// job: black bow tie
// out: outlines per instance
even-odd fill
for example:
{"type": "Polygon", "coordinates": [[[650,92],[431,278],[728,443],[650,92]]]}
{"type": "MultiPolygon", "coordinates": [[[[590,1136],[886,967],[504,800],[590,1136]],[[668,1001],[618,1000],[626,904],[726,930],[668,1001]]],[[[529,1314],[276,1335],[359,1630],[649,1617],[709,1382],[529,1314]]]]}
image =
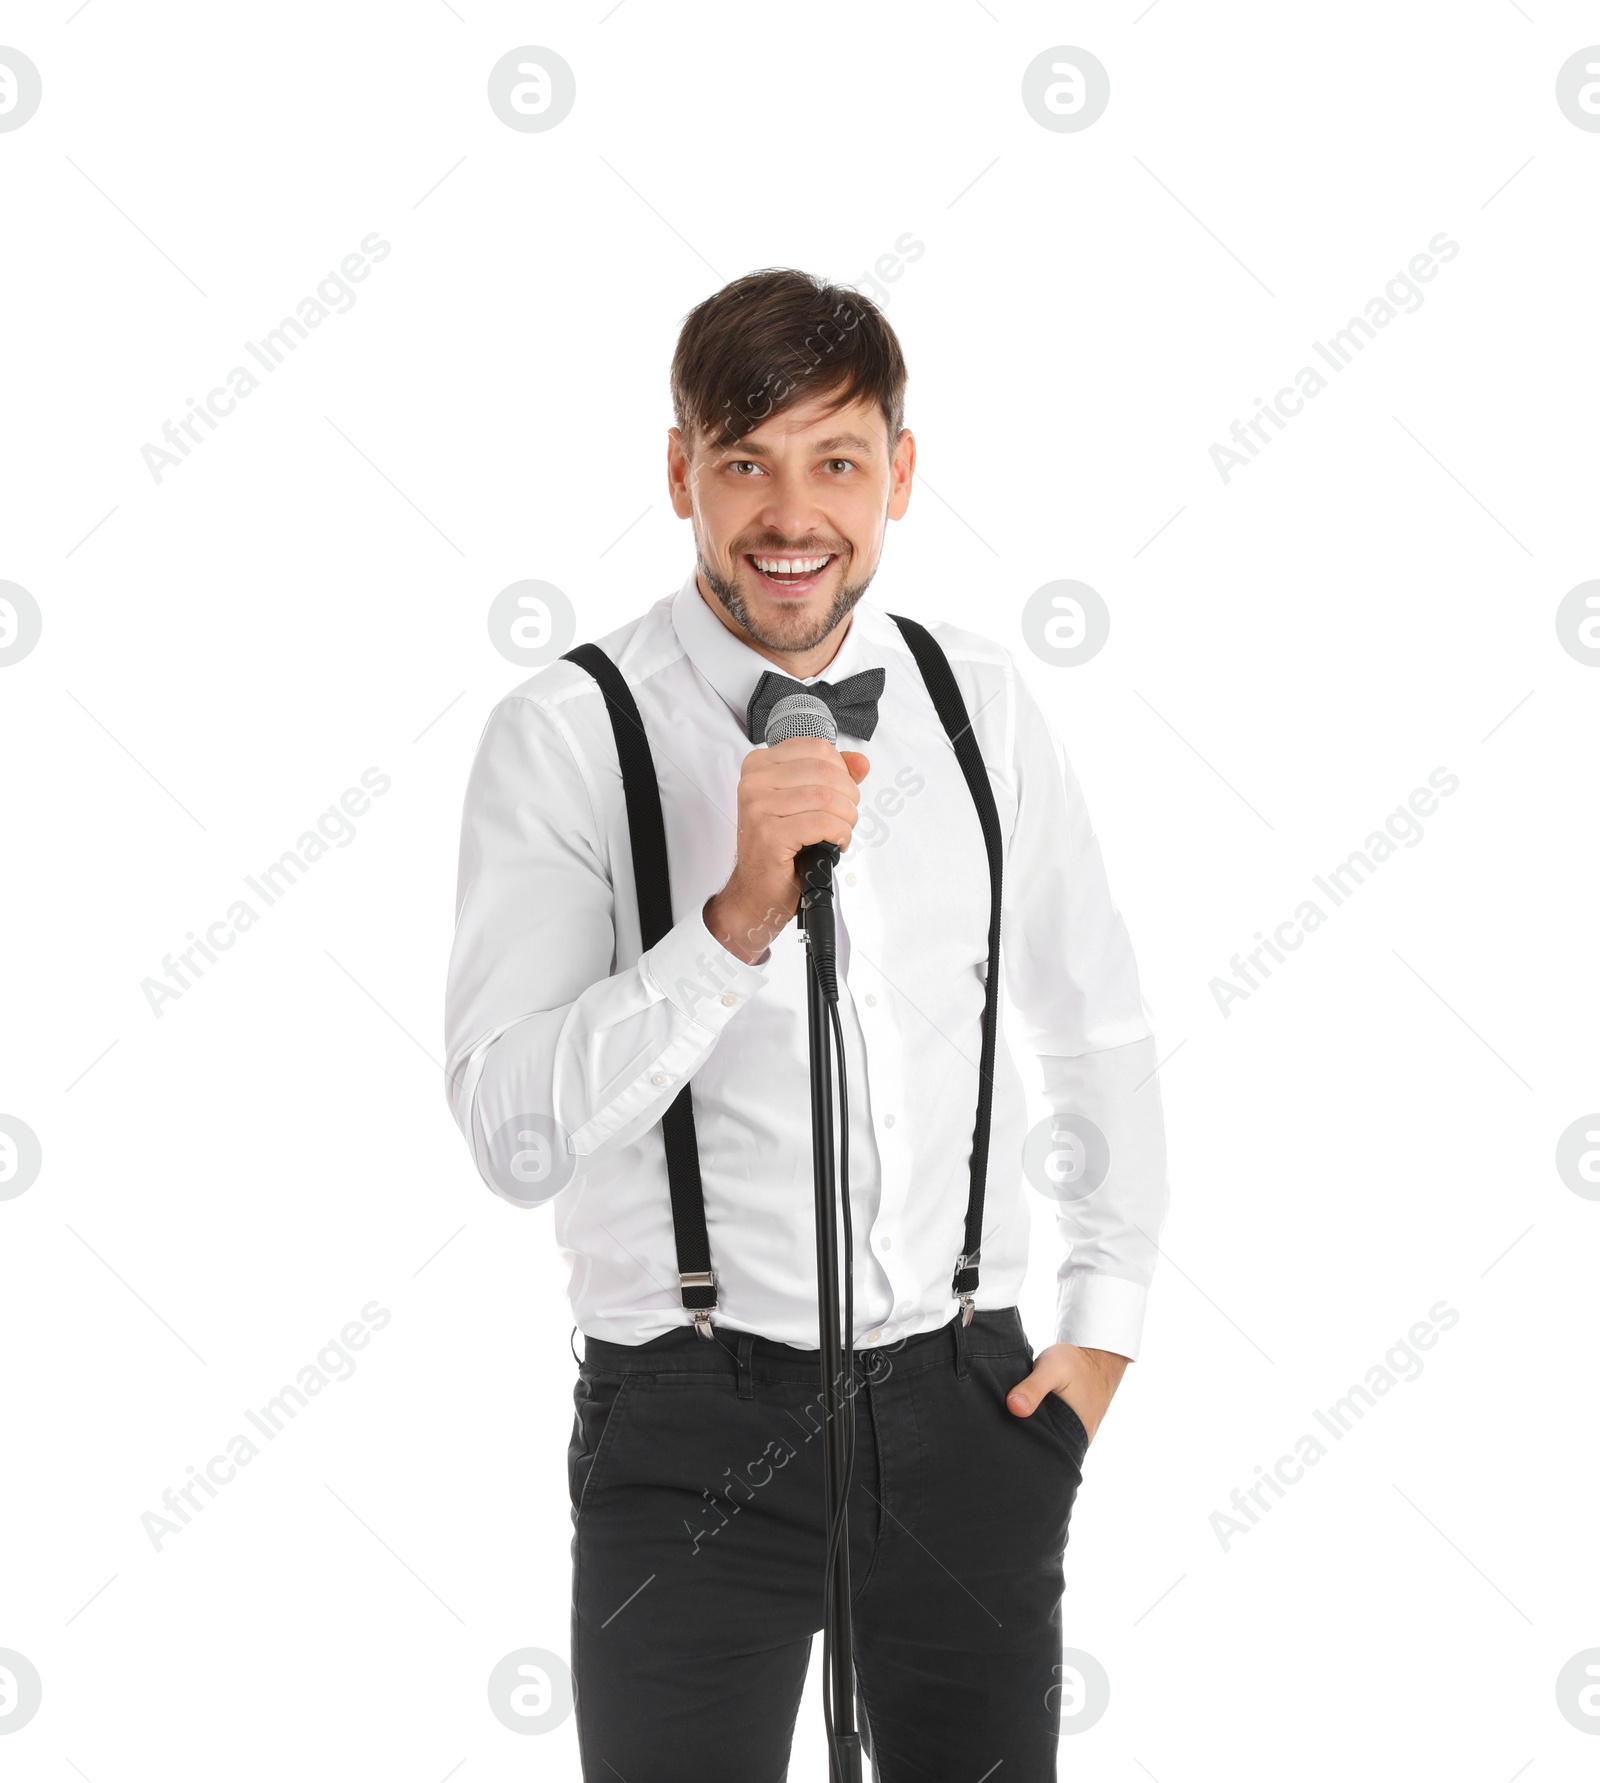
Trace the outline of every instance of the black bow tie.
{"type": "Polygon", "coordinates": [[[798,693],[820,698],[831,710],[839,730],[864,740],[870,739],[878,721],[878,704],[886,678],[886,669],[879,667],[852,674],[836,684],[821,681],[805,684],[770,669],[762,673],[748,707],[747,734],[754,744],[764,744],[769,714],[780,700],[798,693]]]}

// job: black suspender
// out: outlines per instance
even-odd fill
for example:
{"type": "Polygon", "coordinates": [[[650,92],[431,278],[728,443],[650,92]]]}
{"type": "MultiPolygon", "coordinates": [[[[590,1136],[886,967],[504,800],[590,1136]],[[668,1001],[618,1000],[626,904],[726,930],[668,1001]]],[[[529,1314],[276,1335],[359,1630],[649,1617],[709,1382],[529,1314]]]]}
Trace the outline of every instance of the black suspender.
{"type": "MultiPolygon", "coordinates": [[[[976,807],[988,859],[991,889],[977,1110],[969,1174],[969,1199],[961,1253],[956,1259],[951,1291],[961,1303],[963,1325],[971,1322],[978,1283],[997,1029],[1003,856],[999,819],[987,773],[958,684],[942,649],[927,628],[908,618],[890,614],[902,631],[959,761],[976,807]]],[[[597,680],[606,701],[623,782],[643,949],[653,946],[672,926],[669,868],[658,781],[642,718],[621,671],[597,645],[586,642],[563,653],[597,680]]],[[[661,1120],[683,1305],[704,1338],[712,1337],[710,1316],[717,1308],[689,1083],[684,1084],[661,1120]]]]}
{"type": "MultiPolygon", "coordinates": [[[[624,789],[643,949],[649,949],[666,934],[673,925],[665,829],[652,753],[637,705],[620,670],[596,644],[584,643],[563,654],[593,675],[604,694],[615,740],[624,789]]],[[[711,1339],[710,1314],[717,1309],[715,1276],[711,1266],[698,1152],[689,1083],[685,1083],[668,1107],[661,1120],[683,1307],[692,1313],[701,1335],[711,1339]]]]}
{"type": "Polygon", "coordinates": [[[957,1259],[951,1288],[963,1307],[963,1325],[971,1322],[978,1281],[990,1129],[994,1059],[997,1037],[1003,853],[999,819],[987,771],[960,690],[943,650],[925,627],[906,617],[893,615],[921,671],[938,716],[953,746],[975,804],[985,844],[990,874],[990,905],[978,1103],[970,1168],[969,1199],[962,1253],[957,1259]]]}

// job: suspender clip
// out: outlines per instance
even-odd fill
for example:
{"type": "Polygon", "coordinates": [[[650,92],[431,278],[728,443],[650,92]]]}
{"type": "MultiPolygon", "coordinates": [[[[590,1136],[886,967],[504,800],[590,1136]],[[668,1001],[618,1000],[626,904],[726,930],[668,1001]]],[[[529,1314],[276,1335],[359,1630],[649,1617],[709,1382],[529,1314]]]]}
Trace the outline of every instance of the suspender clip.
{"type": "Polygon", "coordinates": [[[975,1312],[974,1298],[977,1286],[977,1267],[981,1254],[980,1250],[969,1254],[963,1253],[957,1257],[952,1288],[962,1308],[962,1327],[970,1326],[975,1312]],[[971,1274],[967,1285],[961,1285],[963,1272],[970,1270],[971,1274]]]}
{"type": "Polygon", "coordinates": [[[691,1306],[689,1293],[684,1294],[685,1307],[692,1311],[695,1327],[701,1337],[714,1342],[710,1313],[719,1309],[715,1291],[716,1279],[715,1271],[709,1269],[702,1272],[680,1272],[680,1287],[685,1290],[692,1289],[709,1290],[711,1295],[709,1302],[699,1306],[691,1306]]]}

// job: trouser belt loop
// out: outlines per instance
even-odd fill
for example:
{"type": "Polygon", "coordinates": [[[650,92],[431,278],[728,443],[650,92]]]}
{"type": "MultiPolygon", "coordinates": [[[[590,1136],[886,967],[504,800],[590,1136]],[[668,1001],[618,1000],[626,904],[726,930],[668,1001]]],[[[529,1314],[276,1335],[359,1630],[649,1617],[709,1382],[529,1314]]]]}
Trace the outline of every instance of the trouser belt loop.
{"type": "Polygon", "coordinates": [[[738,1397],[742,1399],[753,1399],[753,1347],[755,1338],[753,1333],[743,1332],[738,1334],[737,1355],[738,1381],[738,1397]]]}
{"type": "Polygon", "coordinates": [[[967,1373],[967,1362],[965,1328],[961,1314],[959,1312],[952,1320],[949,1327],[952,1333],[955,1371],[957,1378],[965,1378],[967,1373]]]}

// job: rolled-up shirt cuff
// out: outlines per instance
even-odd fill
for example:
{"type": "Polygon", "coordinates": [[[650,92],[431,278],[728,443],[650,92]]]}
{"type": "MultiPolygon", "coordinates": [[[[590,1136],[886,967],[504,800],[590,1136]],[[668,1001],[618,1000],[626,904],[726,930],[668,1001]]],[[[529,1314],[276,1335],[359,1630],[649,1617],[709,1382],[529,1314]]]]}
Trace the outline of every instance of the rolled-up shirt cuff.
{"type": "Polygon", "coordinates": [[[640,967],[647,981],[686,1017],[716,1032],[767,982],[770,947],[757,963],[747,963],[727,949],[707,928],[701,908],[680,921],[640,957],[640,967]]]}
{"type": "Polygon", "coordinates": [[[1058,1286],[1057,1341],[1081,1347],[1101,1349],[1136,1360],[1138,1354],[1148,1295],[1148,1285],[1087,1270],[1069,1274],[1058,1286]]]}

